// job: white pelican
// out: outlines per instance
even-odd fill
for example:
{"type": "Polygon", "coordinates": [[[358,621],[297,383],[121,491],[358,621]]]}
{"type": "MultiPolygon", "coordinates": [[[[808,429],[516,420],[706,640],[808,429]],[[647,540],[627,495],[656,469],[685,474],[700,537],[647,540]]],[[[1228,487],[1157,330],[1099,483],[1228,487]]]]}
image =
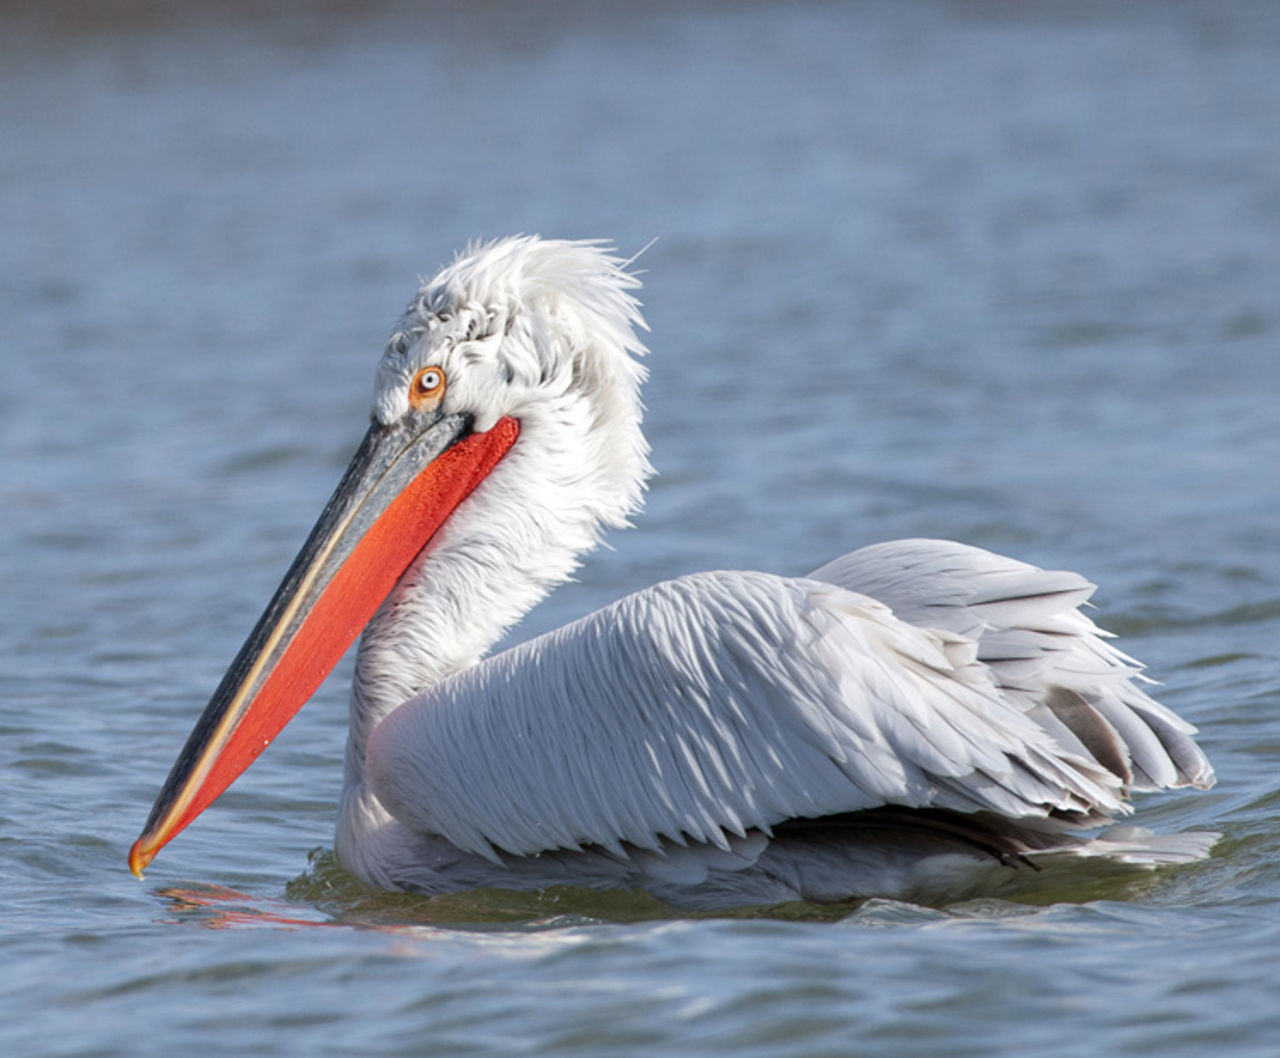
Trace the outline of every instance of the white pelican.
{"type": "Polygon", "coordinates": [[[637,509],[650,467],[641,426],[638,282],[602,244],[517,237],[473,248],[418,290],[377,367],[371,426],[319,521],[192,732],[129,858],[136,875],[249,765],[310,696],[360,632],[335,851],[344,866],[371,886],[433,894],[487,885],[526,890],[558,884],[647,890],[679,908],[702,908],[871,896],[944,898],[972,873],[1067,853],[1149,865],[1205,856],[1215,834],[1080,833],[1129,812],[1128,793],[1214,782],[1188,725],[1141,690],[1139,667],[1079,610],[1094,588],[1089,582],[950,541],[906,540],[864,547],[803,577],[716,571],[664,582],[506,652],[480,660],[509,626],[572,571],[606,526],[622,526],[637,509]]]}

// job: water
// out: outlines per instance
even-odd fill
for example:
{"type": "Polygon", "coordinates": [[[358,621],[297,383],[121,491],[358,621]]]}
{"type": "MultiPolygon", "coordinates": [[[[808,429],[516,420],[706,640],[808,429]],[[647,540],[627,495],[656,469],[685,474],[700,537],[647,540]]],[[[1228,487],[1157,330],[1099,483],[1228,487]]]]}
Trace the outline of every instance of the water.
{"type": "Polygon", "coordinates": [[[1274,1055],[1279,1034],[1279,569],[1280,9],[1271,4],[972,4],[519,5],[305,5],[267,16],[252,5],[4,5],[1,39],[0,503],[4,528],[0,672],[0,1048],[5,1055],[992,1055],[1274,1055]],[[853,546],[899,535],[945,535],[1087,574],[1101,584],[1098,615],[1163,682],[1163,699],[1197,723],[1222,780],[1216,790],[1144,800],[1138,821],[1162,829],[1217,828],[1226,836],[1209,863],[1153,876],[1058,881],[1018,902],[779,909],[765,917],[679,919],[634,896],[470,894],[436,902],[364,892],[331,864],[348,667],[342,668],[253,770],[135,882],[123,860],[180,742],[310,525],[362,431],[374,360],[414,281],[471,238],[516,232],[609,237],[643,258],[653,348],[648,421],[660,473],[643,519],[525,622],[521,635],[553,626],[657,578],[714,566],[801,572],[853,546]]]}

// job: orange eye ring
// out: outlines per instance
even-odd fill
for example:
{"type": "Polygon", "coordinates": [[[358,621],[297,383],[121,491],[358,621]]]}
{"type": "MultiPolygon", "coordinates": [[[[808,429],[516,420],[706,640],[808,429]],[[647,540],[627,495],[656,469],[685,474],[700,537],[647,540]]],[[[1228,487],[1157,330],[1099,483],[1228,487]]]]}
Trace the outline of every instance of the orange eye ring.
{"type": "Polygon", "coordinates": [[[409,400],[412,407],[419,408],[436,403],[442,398],[446,387],[446,377],[442,368],[433,365],[420,368],[414,376],[409,388],[409,400]]]}

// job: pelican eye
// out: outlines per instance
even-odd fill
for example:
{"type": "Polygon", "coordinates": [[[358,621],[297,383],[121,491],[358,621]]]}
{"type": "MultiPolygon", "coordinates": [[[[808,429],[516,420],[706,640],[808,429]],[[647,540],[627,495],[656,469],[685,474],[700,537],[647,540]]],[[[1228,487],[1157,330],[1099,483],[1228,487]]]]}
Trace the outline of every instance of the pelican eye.
{"type": "Polygon", "coordinates": [[[417,408],[436,403],[442,398],[446,384],[445,372],[438,366],[429,366],[421,369],[415,374],[410,386],[409,397],[410,403],[417,408]]]}

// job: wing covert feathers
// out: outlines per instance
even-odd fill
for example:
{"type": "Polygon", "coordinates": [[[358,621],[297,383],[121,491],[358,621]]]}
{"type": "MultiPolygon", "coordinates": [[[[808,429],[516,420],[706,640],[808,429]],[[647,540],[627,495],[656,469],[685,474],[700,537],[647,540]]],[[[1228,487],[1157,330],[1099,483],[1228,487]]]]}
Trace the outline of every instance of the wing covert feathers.
{"type": "Polygon", "coordinates": [[[1190,786],[1205,788],[1214,784],[1213,770],[1192,737],[1196,729],[1142,691],[1142,665],[1107,642],[1110,636],[1078,609],[1091,595],[1095,587],[1077,573],[1045,570],[971,546],[943,540],[907,539],[873,545],[837,559],[812,574],[814,578],[866,593],[888,605],[898,617],[917,626],[944,629],[975,639],[978,660],[987,666],[999,690],[1064,747],[1098,762],[1135,791],[1190,786]]]}

